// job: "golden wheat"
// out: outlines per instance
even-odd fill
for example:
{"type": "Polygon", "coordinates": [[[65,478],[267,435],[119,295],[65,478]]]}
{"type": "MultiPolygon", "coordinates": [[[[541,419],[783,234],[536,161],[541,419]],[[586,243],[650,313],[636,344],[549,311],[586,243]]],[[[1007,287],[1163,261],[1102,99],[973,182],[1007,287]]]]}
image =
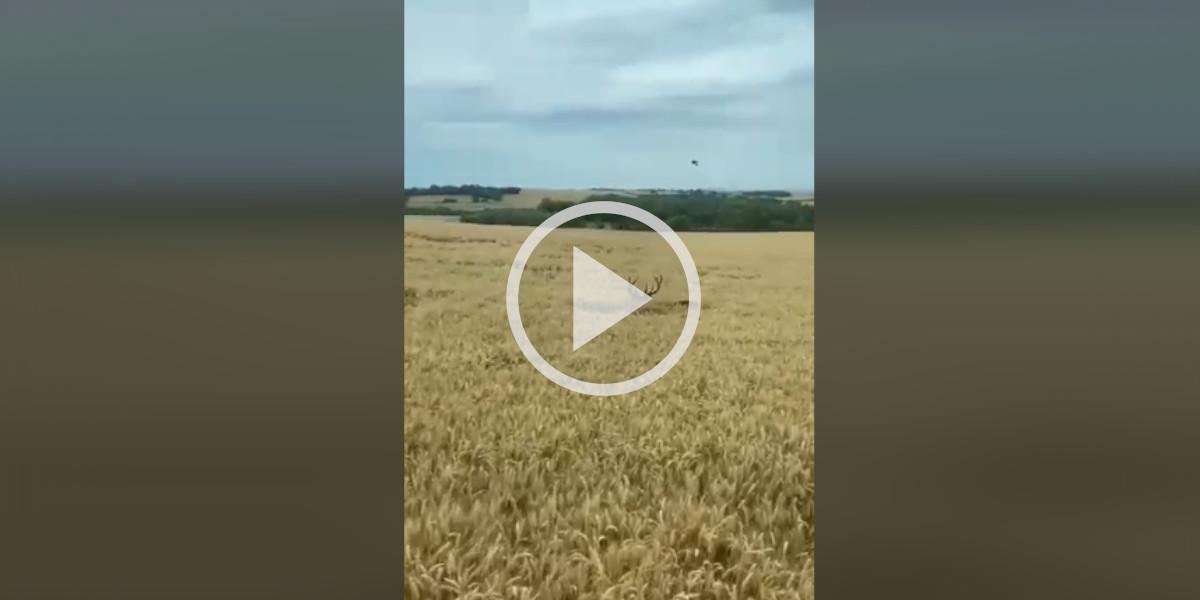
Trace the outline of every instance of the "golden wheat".
{"type": "MultiPolygon", "coordinates": [[[[652,598],[812,598],[814,545],[813,234],[681,234],[702,273],[703,309],[696,337],[680,364],[655,384],[629,395],[597,399],[568,392],[543,377],[525,360],[509,332],[504,299],[508,267],[530,228],[406,222],[405,257],[405,587],[409,598],[652,598]]],[[[682,324],[685,291],[678,262],[653,233],[559,230],[545,241],[526,269],[521,312],[535,345],[558,368],[581,379],[614,381],[643,373],[674,344],[682,324]],[[664,275],[667,283],[649,304],[576,352],[570,352],[570,248],[575,245],[623,275],[664,275]]]]}

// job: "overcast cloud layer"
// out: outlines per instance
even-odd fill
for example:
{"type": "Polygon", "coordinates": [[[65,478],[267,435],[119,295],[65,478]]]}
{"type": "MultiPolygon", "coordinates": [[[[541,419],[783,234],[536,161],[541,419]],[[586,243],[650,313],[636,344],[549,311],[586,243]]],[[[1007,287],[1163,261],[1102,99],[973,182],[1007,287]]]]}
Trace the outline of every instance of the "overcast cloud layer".
{"type": "Polygon", "coordinates": [[[470,182],[535,187],[638,187],[777,188],[811,190],[813,186],[813,9],[812,1],[710,0],[409,0],[405,5],[405,185],[470,182]]]}

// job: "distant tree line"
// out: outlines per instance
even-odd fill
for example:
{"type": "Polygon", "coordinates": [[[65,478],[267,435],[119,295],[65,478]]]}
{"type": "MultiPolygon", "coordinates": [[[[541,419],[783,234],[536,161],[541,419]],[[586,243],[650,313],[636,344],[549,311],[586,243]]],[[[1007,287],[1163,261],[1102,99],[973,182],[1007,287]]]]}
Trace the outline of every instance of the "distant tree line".
{"type": "MultiPolygon", "coordinates": [[[[617,194],[600,194],[587,197],[581,202],[614,201],[637,206],[660,218],[676,231],[813,231],[815,207],[811,204],[762,195],[715,193],[706,191],[702,193],[645,194],[634,197],[617,194]]],[[[486,224],[537,225],[553,214],[573,205],[573,202],[544,198],[537,209],[494,209],[464,214],[460,218],[465,222],[486,224]]],[[[596,214],[572,220],[566,226],[637,230],[649,229],[641,222],[618,215],[596,214]]]]}
{"type": "MultiPolygon", "coordinates": [[[[568,200],[555,200],[546,196],[541,201],[537,209],[551,213],[555,213],[574,205],[576,203],[568,200]]],[[[595,196],[589,196],[590,198],[595,196]]]]}
{"type": "Polygon", "coordinates": [[[752,191],[741,192],[742,195],[754,197],[765,197],[788,198],[792,196],[791,192],[783,190],[758,190],[752,191]]]}
{"type": "Polygon", "coordinates": [[[469,196],[476,202],[491,200],[492,201],[501,201],[505,195],[512,195],[519,194],[523,188],[517,187],[502,187],[484,186],[476,184],[468,184],[464,185],[432,185],[424,188],[420,187],[405,188],[405,197],[428,196],[453,196],[458,195],[469,196]]]}
{"type": "Polygon", "coordinates": [[[694,197],[698,196],[725,197],[741,196],[756,197],[788,198],[792,196],[791,192],[784,190],[760,190],[729,192],[717,190],[695,189],[670,190],[668,189],[651,189],[645,190],[645,194],[654,195],[681,196],[694,197]]]}
{"type": "Polygon", "coordinates": [[[467,214],[469,211],[443,205],[411,206],[404,207],[404,215],[435,216],[453,216],[467,214]]]}

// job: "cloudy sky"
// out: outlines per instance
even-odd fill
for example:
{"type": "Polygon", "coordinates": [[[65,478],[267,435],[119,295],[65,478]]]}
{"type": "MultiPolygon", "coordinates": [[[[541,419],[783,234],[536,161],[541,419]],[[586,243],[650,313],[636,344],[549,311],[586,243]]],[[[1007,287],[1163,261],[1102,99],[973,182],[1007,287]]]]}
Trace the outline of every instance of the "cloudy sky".
{"type": "Polygon", "coordinates": [[[405,4],[405,185],[471,182],[532,187],[701,187],[813,189],[813,3],[809,0],[407,0],[405,4]]]}

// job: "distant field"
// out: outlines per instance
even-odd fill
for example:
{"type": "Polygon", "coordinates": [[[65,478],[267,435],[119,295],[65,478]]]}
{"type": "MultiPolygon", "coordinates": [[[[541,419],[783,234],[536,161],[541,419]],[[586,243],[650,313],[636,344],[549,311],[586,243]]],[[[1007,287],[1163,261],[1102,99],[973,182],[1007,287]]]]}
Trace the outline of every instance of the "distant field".
{"type": "MultiPolygon", "coordinates": [[[[549,198],[560,201],[579,202],[591,195],[612,194],[627,194],[633,196],[648,191],[634,189],[621,191],[578,189],[555,189],[531,188],[522,190],[520,194],[506,195],[501,202],[490,202],[472,203],[470,196],[462,195],[416,196],[409,198],[408,203],[413,206],[443,206],[442,198],[456,198],[457,202],[445,206],[461,210],[482,210],[490,208],[536,208],[543,198],[549,198]]],[[[811,195],[798,195],[793,193],[792,199],[811,201],[811,195]]]]}
{"type": "MultiPolygon", "coordinates": [[[[660,381],[635,393],[609,398],[586,397],[561,389],[534,370],[514,343],[505,312],[505,284],[515,252],[532,229],[413,220],[405,223],[404,386],[405,590],[413,598],[520,598],[554,600],[572,598],[743,598],[812,599],[814,576],[814,237],[812,233],[680,234],[696,261],[703,288],[701,325],[684,359],[660,381]]],[[[687,294],[680,266],[661,238],[647,232],[558,230],[545,240],[527,263],[521,308],[530,338],[549,362],[570,375],[592,381],[619,381],[641,373],[667,353],[682,328],[687,294]],[[648,305],[577,351],[571,349],[571,246],[577,246],[624,276],[665,276],[663,288],[648,305]]],[[[531,190],[510,201],[534,204],[550,192],[531,190]]],[[[593,192],[571,191],[579,199],[593,192]]]]}
{"type": "Polygon", "coordinates": [[[523,189],[520,194],[506,197],[506,201],[511,201],[514,208],[535,208],[542,199],[548,197],[554,200],[578,202],[592,195],[598,195],[606,192],[582,189],[523,189]]]}
{"type": "Polygon", "coordinates": [[[450,204],[445,204],[445,206],[463,210],[482,210],[490,208],[536,208],[543,198],[549,198],[560,201],[578,202],[591,195],[606,193],[582,189],[568,189],[564,190],[550,189],[522,189],[521,193],[514,195],[506,195],[502,201],[498,202],[491,201],[487,202],[473,203],[470,196],[463,195],[423,196],[410,197],[408,201],[411,206],[443,206],[443,198],[456,198],[458,202],[450,204]]]}

